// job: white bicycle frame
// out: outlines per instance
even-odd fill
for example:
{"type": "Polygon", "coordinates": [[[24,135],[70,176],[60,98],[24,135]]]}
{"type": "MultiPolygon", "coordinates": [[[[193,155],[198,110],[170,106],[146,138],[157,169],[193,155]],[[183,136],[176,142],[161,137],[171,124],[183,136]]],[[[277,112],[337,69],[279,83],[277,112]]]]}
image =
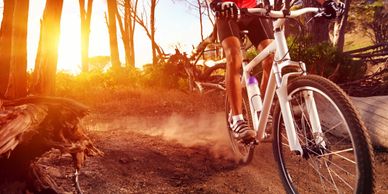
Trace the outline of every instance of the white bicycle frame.
{"type": "MultiPolygon", "coordinates": [[[[260,63],[264,59],[271,54],[275,53],[275,59],[273,63],[263,102],[263,106],[259,117],[253,107],[252,103],[249,103],[252,118],[253,128],[258,133],[259,141],[263,140],[266,126],[271,106],[276,92],[281,109],[282,117],[285,125],[287,137],[291,152],[292,151],[297,152],[301,155],[303,155],[303,150],[299,142],[298,136],[295,129],[293,117],[291,111],[290,100],[291,98],[288,93],[287,87],[290,76],[300,75],[302,73],[306,76],[306,68],[304,62],[296,62],[292,61],[289,55],[288,48],[284,32],[285,17],[296,17],[303,14],[312,12],[316,13],[320,11],[318,8],[304,8],[294,11],[290,11],[287,16],[283,11],[270,11],[268,14],[266,9],[260,8],[249,8],[246,12],[253,14],[261,14],[264,16],[268,16],[271,18],[279,18],[273,21],[274,33],[274,40],[251,61],[248,63],[243,63],[242,87],[246,87],[250,73],[254,67],[260,63]],[[282,75],[282,68],[291,66],[299,68],[302,72],[293,72],[282,75]]],[[[322,134],[321,126],[314,98],[311,92],[305,92],[304,96],[307,109],[311,110],[313,111],[308,111],[308,117],[311,119],[312,131],[315,134],[322,134]]],[[[315,141],[319,144],[325,147],[325,143],[323,139],[320,135],[317,135],[315,141]]]]}

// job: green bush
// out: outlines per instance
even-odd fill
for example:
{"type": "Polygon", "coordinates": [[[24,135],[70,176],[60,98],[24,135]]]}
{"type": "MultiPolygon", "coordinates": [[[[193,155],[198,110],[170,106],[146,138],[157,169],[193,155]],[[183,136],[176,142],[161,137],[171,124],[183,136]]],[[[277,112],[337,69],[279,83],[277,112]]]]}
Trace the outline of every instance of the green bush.
{"type": "Polygon", "coordinates": [[[135,69],[122,69],[118,71],[110,71],[104,72],[100,70],[95,70],[86,73],[82,73],[78,75],[74,75],[64,72],[58,72],[56,76],[56,95],[59,96],[72,98],[77,99],[81,99],[87,103],[96,103],[105,101],[109,100],[110,93],[117,91],[123,88],[139,88],[142,84],[141,74],[139,70],[135,69]],[[95,99],[95,96],[99,96],[99,99],[95,99]],[[105,96],[100,94],[106,94],[106,98],[105,96]]]}
{"type": "Polygon", "coordinates": [[[148,64],[143,66],[143,70],[142,75],[144,83],[147,86],[167,88],[175,88],[179,89],[186,88],[187,84],[185,81],[187,76],[184,72],[183,64],[177,62],[171,61],[169,61],[159,60],[158,64],[148,64]]]}
{"type": "MultiPolygon", "coordinates": [[[[306,64],[308,73],[317,74],[329,78],[334,81],[340,83],[348,81],[353,80],[359,79],[363,77],[366,71],[366,67],[359,61],[354,61],[348,56],[342,53],[337,52],[336,48],[328,42],[324,42],[317,44],[312,42],[312,38],[306,37],[297,39],[296,41],[294,37],[291,36],[287,38],[288,45],[290,48],[290,55],[293,61],[302,61],[306,64]]],[[[252,48],[247,51],[247,58],[251,60],[258,54],[256,49],[252,48]]],[[[255,66],[254,72],[260,77],[262,69],[261,65],[255,66]]]]}
{"type": "Polygon", "coordinates": [[[306,64],[308,72],[313,74],[317,74],[322,76],[327,77],[337,82],[344,82],[361,78],[365,73],[366,69],[361,62],[352,60],[350,57],[342,53],[338,52],[335,47],[331,45],[331,43],[327,42],[317,43],[319,44],[314,43],[311,38],[307,37],[301,38],[295,42],[293,37],[288,37],[288,44],[293,47],[289,49],[291,57],[294,61],[302,61],[306,64]]]}

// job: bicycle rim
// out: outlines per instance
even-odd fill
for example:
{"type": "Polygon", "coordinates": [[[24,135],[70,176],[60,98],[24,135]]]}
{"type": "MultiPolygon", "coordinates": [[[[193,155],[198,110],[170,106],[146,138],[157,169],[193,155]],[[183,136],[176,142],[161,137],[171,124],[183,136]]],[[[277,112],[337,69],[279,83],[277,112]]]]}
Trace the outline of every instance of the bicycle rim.
{"type": "Polygon", "coordinates": [[[274,153],[279,165],[279,171],[282,177],[283,183],[288,193],[363,193],[370,190],[373,185],[373,175],[372,170],[368,173],[360,168],[372,169],[371,159],[368,147],[365,135],[362,129],[362,123],[355,125],[349,122],[360,122],[345,111],[354,112],[349,106],[338,104],[338,102],[328,95],[327,87],[317,85],[317,87],[309,85],[307,79],[306,83],[297,84],[293,87],[289,88],[289,93],[291,108],[294,119],[294,125],[301,145],[304,153],[302,156],[297,155],[289,149],[285,128],[279,107],[275,113],[274,131],[276,129],[274,145],[274,153]],[[309,117],[309,109],[305,100],[305,96],[307,92],[313,96],[315,100],[322,130],[321,134],[312,133],[312,124],[309,117]],[[326,143],[321,145],[322,140],[326,143]]]}

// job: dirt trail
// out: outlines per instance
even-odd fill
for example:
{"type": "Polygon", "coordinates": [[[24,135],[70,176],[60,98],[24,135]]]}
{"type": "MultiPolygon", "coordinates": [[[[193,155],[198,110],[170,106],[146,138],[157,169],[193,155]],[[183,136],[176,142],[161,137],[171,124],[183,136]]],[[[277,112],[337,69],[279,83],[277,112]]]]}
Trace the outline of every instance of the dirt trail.
{"type": "Polygon", "coordinates": [[[85,177],[81,177],[81,181],[92,177],[93,181],[85,181],[89,183],[82,186],[86,192],[94,193],[103,191],[110,193],[258,193],[279,193],[283,192],[278,178],[272,162],[270,145],[265,145],[258,149],[254,160],[251,165],[241,167],[236,164],[229,146],[222,113],[206,113],[198,116],[190,117],[177,114],[173,114],[165,118],[150,117],[146,118],[126,117],[110,122],[113,127],[106,131],[106,124],[102,123],[90,126],[89,130],[98,145],[102,146],[103,151],[107,153],[105,157],[90,161],[84,171],[85,177]],[[92,167],[97,165],[102,162],[104,168],[96,172],[92,167]]]}
{"type": "MultiPolygon", "coordinates": [[[[196,116],[189,116],[175,113],[163,116],[147,116],[137,117],[127,116],[111,118],[107,115],[92,115],[84,120],[89,134],[99,148],[106,153],[104,157],[88,159],[86,166],[82,171],[80,178],[81,186],[85,193],[227,193],[284,193],[277,171],[273,157],[271,144],[262,144],[255,151],[254,159],[251,164],[244,166],[237,165],[230,150],[225,130],[224,115],[221,111],[216,113],[206,113],[196,116]]],[[[388,193],[388,186],[384,183],[388,182],[387,172],[388,154],[380,153],[377,157],[377,193],[388,193]]],[[[63,157],[54,162],[60,170],[54,171],[61,185],[70,185],[70,178],[62,178],[72,173],[70,157],[63,157]]],[[[71,192],[73,187],[65,186],[71,192]]]]}

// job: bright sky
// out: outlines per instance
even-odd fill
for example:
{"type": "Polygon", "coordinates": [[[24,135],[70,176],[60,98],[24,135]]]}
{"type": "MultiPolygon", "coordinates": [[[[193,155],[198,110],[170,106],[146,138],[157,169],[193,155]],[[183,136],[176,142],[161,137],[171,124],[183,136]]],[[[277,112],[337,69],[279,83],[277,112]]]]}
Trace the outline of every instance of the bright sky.
{"type": "MultiPolygon", "coordinates": [[[[156,40],[167,53],[172,53],[176,44],[183,46],[184,51],[189,53],[192,49],[192,45],[197,45],[200,40],[200,36],[199,19],[196,10],[192,10],[183,0],[159,0],[156,10],[156,40]]],[[[68,71],[75,73],[80,71],[80,31],[79,8],[79,0],[65,0],[63,10],[61,24],[61,35],[59,48],[58,69],[68,71]]],[[[89,56],[109,55],[109,40],[108,31],[105,23],[104,14],[106,11],[106,0],[94,0],[91,28],[89,56]]],[[[28,41],[28,69],[33,70],[39,38],[40,20],[42,16],[45,4],[45,0],[30,0],[28,41]]],[[[150,63],[152,58],[150,41],[146,36],[142,28],[137,24],[135,38],[136,66],[140,68],[143,64],[150,63]]],[[[118,37],[121,61],[124,62],[124,53],[120,34],[118,37]]],[[[205,37],[212,30],[208,21],[206,19],[205,24],[205,37]]],[[[3,0],[0,0],[0,20],[2,19],[3,5],[3,0]]],[[[142,3],[148,1],[144,0],[140,0],[139,10],[143,7],[142,3]]]]}

